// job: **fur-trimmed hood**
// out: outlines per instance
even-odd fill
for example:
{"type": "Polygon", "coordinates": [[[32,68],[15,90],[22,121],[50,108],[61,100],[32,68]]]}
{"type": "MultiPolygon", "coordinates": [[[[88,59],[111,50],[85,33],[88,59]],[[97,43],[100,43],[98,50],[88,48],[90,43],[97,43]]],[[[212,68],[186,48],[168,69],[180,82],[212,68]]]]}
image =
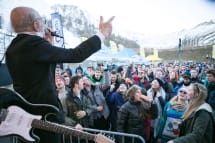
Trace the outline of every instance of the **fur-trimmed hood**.
{"type": "Polygon", "coordinates": [[[203,103],[203,104],[199,106],[199,108],[195,111],[204,110],[205,110],[212,113],[213,111],[211,106],[207,103],[203,103]]]}

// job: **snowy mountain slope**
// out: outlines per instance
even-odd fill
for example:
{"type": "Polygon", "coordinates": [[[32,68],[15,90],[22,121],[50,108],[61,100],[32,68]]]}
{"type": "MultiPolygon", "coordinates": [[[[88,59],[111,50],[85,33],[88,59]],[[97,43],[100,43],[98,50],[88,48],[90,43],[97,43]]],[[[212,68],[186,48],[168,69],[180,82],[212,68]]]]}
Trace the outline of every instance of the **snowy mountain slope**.
{"type": "MultiPolygon", "coordinates": [[[[199,46],[210,45],[215,43],[215,19],[204,22],[197,25],[191,29],[184,29],[180,31],[175,32],[164,35],[150,36],[143,33],[134,33],[122,31],[116,28],[114,28],[112,36],[105,42],[106,46],[110,46],[109,40],[114,41],[118,45],[122,45],[129,48],[152,48],[163,49],[176,48],[178,45],[179,38],[182,38],[182,47],[190,47],[199,46]]],[[[8,31],[10,29],[9,22],[9,13],[12,8],[13,7],[22,5],[27,6],[32,6],[32,3],[34,3],[34,8],[38,10],[48,18],[46,19],[50,19],[50,14],[54,11],[58,11],[62,16],[63,20],[65,43],[65,47],[74,47],[82,41],[82,37],[89,37],[96,33],[98,26],[98,20],[87,12],[74,5],[54,5],[51,7],[45,4],[41,5],[41,1],[35,0],[28,1],[24,0],[19,0],[19,2],[14,3],[14,0],[0,0],[0,6],[1,10],[0,14],[3,18],[3,27],[2,25],[4,31],[8,31]]]]}
{"type": "MultiPolygon", "coordinates": [[[[125,46],[127,46],[126,41],[130,40],[137,44],[139,47],[148,48],[166,49],[173,48],[177,47],[178,45],[179,38],[183,39],[182,40],[182,45],[185,47],[210,45],[215,43],[215,20],[211,20],[211,21],[198,24],[198,25],[191,29],[184,29],[180,31],[172,33],[165,35],[160,35],[151,37],[143,34],[137,33],[129,33],[122,31],[116,30],[118,31],[113,31],[113,35],[116,35],[111,38],[110,39],[116,42],[125,46]],[[118,40],[115,38],[119,38],[118,40]]],[[[64,27],[65,25],[66,29],[75,33],[80,36],[81,35],[83,35],[87,37],[95,33],[97,29],[95,28],[97,27],[95,23],[98,23],[98,19],[97,21],[93,16],[90,16],[87,12],[77,8],[78,7],[70,6],[65,6],[57,5],[55,6],[68,14],[62,14],[62,15],[65,20],[64,27]]],[[[138,48],[135,44],[131,44],[137,47],[134,48],[138,48]]]]}

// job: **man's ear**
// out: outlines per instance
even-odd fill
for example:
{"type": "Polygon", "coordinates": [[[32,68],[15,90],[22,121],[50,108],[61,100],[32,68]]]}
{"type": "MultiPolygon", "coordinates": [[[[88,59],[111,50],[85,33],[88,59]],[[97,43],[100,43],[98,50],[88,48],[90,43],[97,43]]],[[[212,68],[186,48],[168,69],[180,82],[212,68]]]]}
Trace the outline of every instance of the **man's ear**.
{"type": "Polygon", "coordinates": [[[39,22],[34,22],[32,26],[33,30],[33,31],[38,32],[40,31],[40,27],[39,22]]]}

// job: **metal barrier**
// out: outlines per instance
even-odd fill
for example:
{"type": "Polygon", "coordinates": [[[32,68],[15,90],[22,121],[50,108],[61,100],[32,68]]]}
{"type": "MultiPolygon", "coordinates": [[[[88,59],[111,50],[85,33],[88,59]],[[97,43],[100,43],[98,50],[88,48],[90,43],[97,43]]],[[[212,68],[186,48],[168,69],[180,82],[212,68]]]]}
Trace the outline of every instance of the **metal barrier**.
{"type": "MultiPolygon", "coordinates": [[[[145,143],[145,141],[142,137],[138,135],[125,133],[117,132],[108,131],[104,130],[100,130],[88,128],[84,128],[84,132],[85,131],[92,134],[96,135],[100,134],[104,135],[109,138],[113,140],[116,143],[141,143],[145,143]],[[130,139],[130,141],[128,142],[128,139],[130,139]]],[[[64,143],[94,143],[94,141],[84,140],[77,137],[70,136],[69,138],[65,139],[64,138],[64,143]]],[[[9,143],[18,143],[17,138],[17,137],[5,137],[1,138],[0,137],[0,142],[9,143]]],[[[102,140],[101,142],[97,142],[99,143],[103,143],[102,140]]],[[[104,142],[107,143],[107,142],[108,141],[104,142]]]]}
{"type": "MultiPolygon", "coordinates": [[[[145,140],[140,136],[135,134],[131,134],[119,132],[108,131],[104,130],[100,130],[89,128],[84,128],[84,132],[85,130],[86,132],[91,133],[95,135],[98,134],[96,135],[100,134],[104,135],[109,138],[113,140],[114,142],[115,140],[115,143],[145,143],[145,140]],[[129,139],[129,142],[128,141],[129,139]]],[[[75,143],[89,143],[90,141],[90,143],[93,141],[83,140],[79,139],[81,138],[76,138],[75,143]]],[[[69,142],[67,141],[64,143],[73,143],[74,141],[74,137],[70,136],[70,140],[69,142]]]]}
{"type": "Polygon", "coordinates": [[[145,143],[145,140],[140,136],[135,134],[131,134],[119,132],[108,131],[104,130],[100,130],[88,128],[84,128],[85,131],[90,132],[95,134],[97,133],[101,133],[107,135],[116,140],[117,139],[121,140],[121,142],[119,143],[125,143],[125,138],[128,139],[128,138],[131,139],[131,142],[128,143],[137,143],[135,142],[141,143],[145,143]]]}
{"type": "Polygon", "coordinates": [[[0,143],[16,143],[16,138],[11,136],[12,137],[0,137],[0,143]]]}

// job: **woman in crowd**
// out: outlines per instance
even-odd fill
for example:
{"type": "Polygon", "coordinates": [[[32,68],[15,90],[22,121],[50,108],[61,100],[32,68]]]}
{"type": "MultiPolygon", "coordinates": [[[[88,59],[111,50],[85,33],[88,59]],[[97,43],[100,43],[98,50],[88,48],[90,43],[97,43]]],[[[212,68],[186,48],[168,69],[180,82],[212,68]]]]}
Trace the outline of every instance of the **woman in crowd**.
{"type": "Polygon", "coordinates": [[[172,89],[174,89],[178,83],[179,77],[178,73],[176,72],[178,71],[173,70],[169,72],[169,83],[172,89]]]}
{"type": "Polygon", "coordinates": [[[182,120],[182,117],[188,105],[187,94],[188,92],[186,88],[185,87],[181,87],[183,88],[179,89],[177,96],[175,96],[168,102],[167,103],[164,109],[164,110],[161,122],[161,128],[159,134],[160,139],[161,137],[161,142],[164,143],[168,142],[167,141],[175,138],[178,137],[179,133],[179,126],[182,120]]]}
{"type": "MultiPolygon", "coordinates": [[[[143,102],[143,100],[141,98],[141,89],[139,86],[135,85],[134,85],[130,87],[127,92],[128,101],[124,104],[122,105],[118,113],[117,124],[117,131],[120,132],[136,134],[142,136],[144,139],[146,135],[145,132],[145,122],[147,118],[156,118],[157,116],[157,107],[154,101],[148,102],[143,102]]],[[[129,138],[126,138],[125,141],[126,143],[130,143],[133,141],[129,138]]],[[[133,142],[138,143],[140,142],[140,140],[136,140],[133,142]]],[[[119,140],[121,143],[121,138],[119,140]]]]}
{"type": "Polygon", "coordinates": [[[147,96],[155,101],[156,104],[158,108],[158,115],[156,119],[152,120],[151,121],[151,134],[150,134],[152,142],[155,143],[157,139],[160,126],[160,124],[158,123],[160,123],[163,111],[165,105],[168,100],[167,99],[165,90],[162,88],[163,82],[159,78],[155,78],[152,82],[151,88],[147,91],[147,96]]]}
{"type": "Polygon", "coordinates": [[[214,143],[213,137],[215,136],[213,135],[214,129],[214,122],[212,116],[212,109],[209,104],[208,105],[205,101],[207,97],[207,90],[203,85],[196,83],[197,84],[192,84],[189,88],[188,97],[190,101],[187,109],[184,114],[182,123],[180,127],[180,132],[179,137],[175,139],[168,142],[169,143],[214,143]]]}

